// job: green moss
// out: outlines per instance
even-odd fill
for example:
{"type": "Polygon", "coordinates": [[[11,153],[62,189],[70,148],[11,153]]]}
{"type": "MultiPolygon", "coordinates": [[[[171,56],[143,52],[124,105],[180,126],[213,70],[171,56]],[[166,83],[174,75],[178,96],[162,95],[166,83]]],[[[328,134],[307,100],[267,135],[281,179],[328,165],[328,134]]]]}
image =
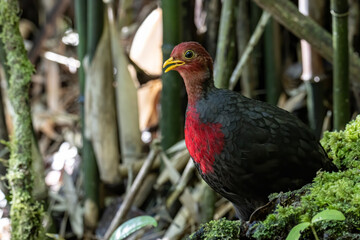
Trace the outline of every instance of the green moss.
{"type": "MultiPolygon", "coordinates": [[[[360,157],[360,115],[355,120],[349,123],[344,131],[334,132],[326,132],[321,142],[330,157],[338,167],[345,170],[331,173],[325,172],[320,172],[315,178],[309,189],[308,193],[301,197],[301,202],[294,202],[288,206],[278,206],[275,213],[269,215],[264,221],[259,223],[252,227],[253,237],[257,239],[285,239],[291,228],[299,222],[309,220],[317,213],[325,209],[335,209],[341,211],[346,217],[346,221],[328,221],[320,222],[315,225],[315,229],[320,237],[325,236],[329,239],[341,238],[345,239],[360,233],[360,165],[359,161],[360,157]]],[[[302,234],[303,239],[312,239],[312,235],[309,229],[302,234]]]]}
{"type": "Polygon", "coordinates": [[[333,161],[339,169],[356,168],[360,168],[360,121],[360,114],[355,120],[349,123],[344,131],[334,132],[325,132],[321,143],[328,154],[329,158],[333,159],[333,161]]]}
{"type": "Polygon", "coordinates": [[[228,239],[229,240],[233,240],[240,239],[241,227],[241,221],[230,221],[223,218],[224,219],[217,220],[213,220],[205,224],[203,224],[200,228],[200,230],[192,234],[188,239],[193,240],[197,239],[198,240],[202,239],[211,240],[224,240],[228,239]]]}
{"type": "Polygon", "coordinates": [[[14,0],[0,1],[0,24],[1,28],[0,37],[3,43],[6,56],[6,63],[9,68],[9,98],[14,111],[14,132],[10,143],[11,153],[9,163],[8,177],[11,190],[11,208],[10,213],[12,230],[11,235],[12,239],[21,240],[36,240],[44,238],[44,231],[42,226],[43,210],[40,203],[34,200],[32,195],[33,183],[33,179],[31,170],[32,160],[32,151],[31,147],[32,141],[32,131],[28,89],[34,69],[28,58],[19,30],[18,1],[14,0]]]}

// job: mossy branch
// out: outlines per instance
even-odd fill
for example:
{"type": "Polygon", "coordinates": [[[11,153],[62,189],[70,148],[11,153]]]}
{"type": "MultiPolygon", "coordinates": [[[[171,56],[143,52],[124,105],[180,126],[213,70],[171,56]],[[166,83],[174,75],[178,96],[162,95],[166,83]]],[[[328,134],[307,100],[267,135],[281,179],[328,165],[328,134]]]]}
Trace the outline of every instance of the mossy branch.
{"type": "Polygon", "coordinates": [[[42,207],[39,203],[35,201],[32,195],[33,183],[33,178],[31,170],[32,159],[31,150],[32,138],[31,117],[28,91],[32,73],[34,72],[34,68],[28,59],[21,35],[19,31],[18,2],[13,0],[2,1],[0,5],[0,25],[2,29],[0,37],[4,45],[4,49],[6,54],[6,63],[9,68],[9,98],[14,110],[14,132],[11,138],[11,152],[9,164],[8,178],[11,189],[12,199],[12,204],[10,213],[12,229],[12,239],[43,239],[43,234],[42,221],[43,211],[42,207]]]}

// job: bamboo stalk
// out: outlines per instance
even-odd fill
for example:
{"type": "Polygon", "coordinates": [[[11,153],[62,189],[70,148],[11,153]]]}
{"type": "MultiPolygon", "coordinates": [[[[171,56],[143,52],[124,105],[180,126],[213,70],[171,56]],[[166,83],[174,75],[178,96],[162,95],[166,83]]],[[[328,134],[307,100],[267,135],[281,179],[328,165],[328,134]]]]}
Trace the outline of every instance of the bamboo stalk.
{"type": "MultiPolygon", "coordinates": [[[[238,50],[238,59],[240,59],[244,52],[249,41],[250,37],[250,30],[249,11],[247,6],[249,2],[247,1],[238,1],[238,10],[236,16],[237,20],[236,27],[237,40],[238,50]]],[[[241,77],[241,93],[245,96],[249,98],[253,97],[253,87],[254,85],[252,79],[253,71],[253,67],[251,59],[245,64],[244,68],[243,73],[241,77]]]]}
{"type": "MultiPolygon", "coordinates": [[[[162,87],[161,108],[162,112],[160,122],[160,128],[162,136],[161,144],[163,149],[165,150],[183,138],[183,114],[181,110],[181,90],[183,87],[180,76],[176,72],[172,71],[162,75],[162,87]]],[[[181,32],[182,27],[180,19],[181,19],[181,1],[166,0],[162,0],[163,18],[163,44],[162,48],[163,52],[163,59],[165,60],[169,58],[172,50],[175,45],[181,42],[182,37],[181,32]]]]}
{"type": "Polygon", "coordinates": [[[207,1],[204,1],[203,4],[205,5],[206,17],[206,26],[207,30],[205,33],[205,42],[206,48],[209,53],[213,59],[215,59],[216,53],[216,45],[218,36],[219,28],[219,21],[221,13],[221,0],[211,0],[207,1]]]}
{"type": "Polygon", "coordinates": [[[271,18],[265,28],[264,36],[265,46],[265,73],[266,71],[265,77],[266,101],[274,105],[278,104],[278,99],[280,95],[281,89],[281,76],[280,72],[281,64],[281,46],[280,31],[278,23],[271,18]]]}
{"type": "Polygon", "coordinates": [[[97,164],[93,148],[90,140],[85,137],[84,130],[85,121],[84,106],[85,81],[84,60],[85,55],[88,54],[90,62],[91,61],[96,49],[97,42],[100,38],[101,32],[99,29],[103,25],[98,25],[97,21],[102,22],[102,17],[99,19],[95,17],[99,14],[94,13],[94,11],[101,11],[101,7],[97,9],[95,5],[100,4],[98,0],[89,2],[85,0],[75,0],[76,22],[76,27],[79,34],[78,57],[81,62],[79,73],[80,97],[80,109],[82,132],[83,147],[82,150],[82,167],[84,174],[84,186],[85,198],[84,217],[86,226],[94,228],[96,226],[99,208],[99,177],[97,164]]]}
{"type": "Polygon", "coordinates": [[[249,58],[250,54],[258,42],[271,15],[268,12],[264,11],[254,32],[250,39],[248,44],[241,58],[237,64],[235,69],[232,74],[230,80],[229,89],[233,89],[235,86],[239,78],[246,63],[249,58]]]}
{"type": "Polygon", "coordinates": [[[221,15],[219,32],[218,37],[218,41],[216,54],[216,58],[214,68],[214,78],[215,86],[219,88],[228,88],[229,83],[227,78],[223,77],[228,66],[227,65],[226,57],[228,53],[227,52],[230,42],[230,33],[232,22],[234,8],[235,4],[235,0],[225,0],[223,3],[221,15]]]}
{"type": "Polygon", "coordinates": [[[333,60],[334,58],[333,67],[333,87],[334,109],[334,127],[337,131],[343,129],[350,118],[350,109],[349,94],[350,90],[349,83],[349,56],[348,33],[348,2],[341,0],[331,0],[332,27],[333,45],[333,60]]]}

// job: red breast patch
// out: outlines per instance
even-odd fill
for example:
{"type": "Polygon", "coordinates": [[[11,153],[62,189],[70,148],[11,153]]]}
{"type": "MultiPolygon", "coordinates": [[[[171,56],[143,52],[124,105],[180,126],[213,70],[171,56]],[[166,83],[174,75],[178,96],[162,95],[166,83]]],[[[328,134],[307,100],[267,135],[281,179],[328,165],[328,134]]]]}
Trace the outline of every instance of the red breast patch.
{"type": "Polygon", "coordinates": [[[199,163],[202,171],[205,174],[209,172],[213,172],[213,164],[215,160],[215,156],[221,153],[223,149],[224,143],[224,135],[221,130],[222,125],[219,123],[202,123],[199,119],[199,115],[194,107],[188,107],[185,128],[185,142],[191,156],[195,162],[199,163]]]}

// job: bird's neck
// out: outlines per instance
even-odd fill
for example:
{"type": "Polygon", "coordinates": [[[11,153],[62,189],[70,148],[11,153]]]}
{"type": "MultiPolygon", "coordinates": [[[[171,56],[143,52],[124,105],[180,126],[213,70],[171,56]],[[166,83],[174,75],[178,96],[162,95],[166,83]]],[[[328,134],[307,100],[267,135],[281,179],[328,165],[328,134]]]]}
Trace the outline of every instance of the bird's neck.
{"type": "Polygon", "coordinates": [[[213,75],[210,71],[199,72],[194,74],[194,72],[189,72],[185,71],[187,72],[182,72],[180,73],[184,80],[185,85],[188,96],[188,105],[190,106],[194,106],[197,101],[206,96],[206,95],[211,89],[215,88],[214,84],[213,75]]]}

